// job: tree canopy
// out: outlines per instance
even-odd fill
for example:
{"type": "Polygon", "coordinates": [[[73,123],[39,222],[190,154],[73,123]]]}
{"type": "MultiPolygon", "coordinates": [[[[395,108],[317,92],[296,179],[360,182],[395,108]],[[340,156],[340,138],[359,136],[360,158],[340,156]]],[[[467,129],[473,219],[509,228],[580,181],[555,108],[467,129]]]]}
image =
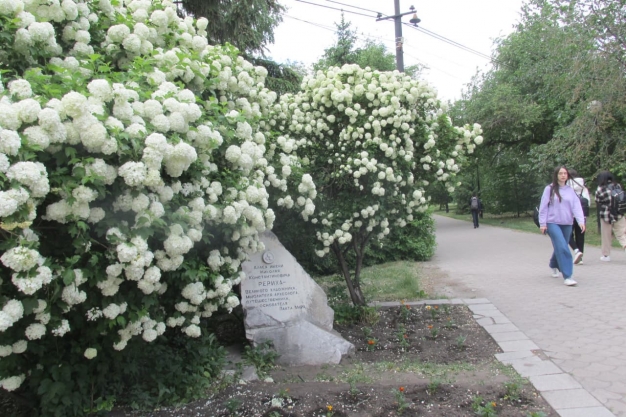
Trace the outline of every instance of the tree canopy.
{"type": "Polygon", "coordinates": [[[180,0],[184,13],[200,18],[205,17],[210,22],[207,28],[209,41],[213,44],[223,44],[227,42],[232,44],[245,53],[259,53],[263,54],[268,44],[274,42],[274,29],[281,21],[285,8],[277,0],[180,0]]]}
{"type": "MultiPolygon", "coordinates": [[[[486,174],[480,181],[486,206],[496,211],[521,211],[532,208],[532,195],[542,185],[555,165],[566,164],[591,180],[601,170],[608,169],[619,175],[626,175],[626,124],[624,120],[626,85],[623,75],[623,27],[616,2],[598,1],[531,0],[522,10],[522,20],[513,33],[497,41],[493,69],[483,74],[477,74],[461,100],[454,105],[454,114],[461,120],[478,121],[484,128],[485,145],[478,152],[480,171],[486,174]],[[511,194],[511,186],[523,192],[522,196],[511,194]]],[[[464,179],[470,184],[475,184],[478,178],[471,176],[464,179]]]]}

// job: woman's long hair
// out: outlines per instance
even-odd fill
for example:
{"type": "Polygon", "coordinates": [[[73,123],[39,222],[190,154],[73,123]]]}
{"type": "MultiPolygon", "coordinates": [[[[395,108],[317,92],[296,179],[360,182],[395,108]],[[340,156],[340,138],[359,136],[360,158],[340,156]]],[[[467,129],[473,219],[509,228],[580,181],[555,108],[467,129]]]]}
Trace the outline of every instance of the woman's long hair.
{"type": "Polygon", "coordinates": [[[603,187],[609,186],[607,185],[614,182],[614,180],[613,175],[608,171],[602,171],[598,176],[597,178],[598,182],[598,186],[603,187]]]}
{"type": "Polygon", "coordinates": [[[556,194],[559,200],[559,202],[561,202],[561,198],[559,190],[558,174],[561,169],[565,169],[568,174],[567,180],[571,179],[571,177],[569,171],[566,166],[562,165],[557,167],[553,173],[551,188],[550,201],[553,201],[554,197],[555,193],[556,194]]]}

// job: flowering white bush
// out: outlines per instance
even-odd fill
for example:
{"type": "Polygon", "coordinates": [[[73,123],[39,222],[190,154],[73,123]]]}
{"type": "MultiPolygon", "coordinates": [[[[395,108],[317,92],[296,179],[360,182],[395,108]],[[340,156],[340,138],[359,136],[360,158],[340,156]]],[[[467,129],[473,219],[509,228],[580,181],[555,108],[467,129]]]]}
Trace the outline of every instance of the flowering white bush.
{"type": "Polygon", "coordinates": [[[207,45],[207,19],[178,18],[175,5],[168,1],[0,0],[0,23],[4,33],[0,47],[0,69],[6,70],[0,82],[0,214],[2,242],[0,277],[0,386],[14,391],[47,356],[47,349],[104,361],[103,349],[122,351],[133,338],[152,342],[169,328],[194,338],[201,336],[200,318],[208,318],[221,307],[230,311],[240,303],[231,288],[242,280],[241,265],[248,251],[262,250],[257,234],[271,228],[276,217],[267,204],[271,185],[286,199],[296,198],[304,217],[313,216],[315,187],[310,176],[291,175],[289,157],[268,162],[266,144],[269,111],[277,96],[263,86],[267,71],[240,58],[234,48],[207,45]],[[58,349],[58,338],[67,340],[72,349],[58,349]],[[298,189],[287,193],[290,183],[298,189]]]}
{"type": "MultiPolygon", "coordinates": [[[[354,304],[365,304],[359,285],[359,273],[365,246],[370,242],[383,240],[393,227],[403,227],[413,220],[413,214],[426,209],[429,199],[424,189],[434,181],[441,181],[450,193],[454,190],[456,174],[460,169],[467,153],[471,153],[482,141],[480,125],[454,127],[444,107],[436,97],[436,92],[426,84],[399,72],[382,72],[363,69],[355,65],[346,65],[341,68],[331,68],[304,79],[301,92],[295,95],[284,95],[272,108],[271,124],[279,132],[270,145],[268,155],[269,160],[284,160],[313,173],[317,189],[304,177],[298,189],[302,196],[288,196],[278,200],[278,206],[299,209],[303,218],[316,226],[319,245],[316,252],[321,257],[332,251],[338,257],[346,279],[350,282],[349,269],[343,256],[347,247],[355,249],[357,262],[353,285],[348,285],[354,304]],[[317,207],[313,213],[313,202],[318,190],[324,195],[316,201],[317,207]]],[[[282,175],[289,175],[289,165],[284,163],[282,173],[269,174],[264,184],[277,186],[282,175]]]]}

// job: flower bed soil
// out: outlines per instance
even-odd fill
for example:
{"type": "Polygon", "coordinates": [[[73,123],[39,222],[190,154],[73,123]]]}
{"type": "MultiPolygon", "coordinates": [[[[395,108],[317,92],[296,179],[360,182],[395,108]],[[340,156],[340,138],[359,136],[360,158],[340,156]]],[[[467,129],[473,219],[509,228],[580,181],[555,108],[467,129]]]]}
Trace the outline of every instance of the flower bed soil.
{"type": "Polygon", "coordinates": [[[334,329],[356,346],[356,352],[337,365],[290,367],[278,367],[269,373],[274,382],[257,381],[245,384],[232,384],[202,400],[177,408],[167,408],[139,415],[149,416],[278,417],[343,417],[426,416],[537,416],[556,417],[557,413],[550,407],[528,382],[522,379],[509,367],[505,367],[495,360],[494,354],[501,352],[493,339],[476,323],[467,307],[458,305],[384,307],[370,317],[369,323],[336,325],[334,329]]]}

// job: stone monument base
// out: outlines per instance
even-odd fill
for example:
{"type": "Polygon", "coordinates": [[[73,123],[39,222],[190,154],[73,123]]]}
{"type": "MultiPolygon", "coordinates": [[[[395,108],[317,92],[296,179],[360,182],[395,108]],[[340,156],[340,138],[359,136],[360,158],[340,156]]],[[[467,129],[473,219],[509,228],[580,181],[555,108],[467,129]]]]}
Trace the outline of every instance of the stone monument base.
{"type": "Polygon", "coordinates": [[[268,327],[246,330],[247,339],[260,343],[267,340],[271,340],[276,350],[280,355],[276,361],[279,364],[294,366],[305,365],[339,364],[343,355],[354,353],[354,346],[333,330],[327,330],[307,321],[298,321],[292,325],[281,327],[268,327]]]}

